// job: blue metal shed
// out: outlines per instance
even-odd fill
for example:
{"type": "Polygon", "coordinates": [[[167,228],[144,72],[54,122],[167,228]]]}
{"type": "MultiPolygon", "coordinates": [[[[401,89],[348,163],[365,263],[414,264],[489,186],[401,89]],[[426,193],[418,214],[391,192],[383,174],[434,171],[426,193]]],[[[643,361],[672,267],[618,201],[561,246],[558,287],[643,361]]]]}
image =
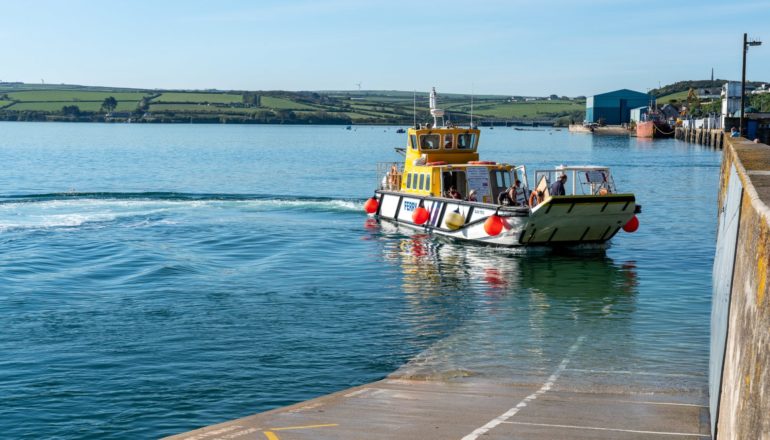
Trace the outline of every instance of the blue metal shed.
{"type": "Polygon", "coordinates": [[[606,124],[615,125],[630,122],[630,111],[631,109],[649,105],[651,97],[647,94],[626,89],[622,89],[615,91],[589,96],[586,101],[586,122],[597,122],[602,118],[606,124]]]}

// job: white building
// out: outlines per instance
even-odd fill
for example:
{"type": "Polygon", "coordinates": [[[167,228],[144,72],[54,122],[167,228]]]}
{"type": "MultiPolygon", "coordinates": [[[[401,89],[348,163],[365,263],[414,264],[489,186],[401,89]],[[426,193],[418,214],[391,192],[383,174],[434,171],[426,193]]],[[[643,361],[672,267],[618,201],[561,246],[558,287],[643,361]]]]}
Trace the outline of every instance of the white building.
{"type": "Polygon", "coordinates": [[[722,117],[721,124],[724,128],[724,119],[727,117],[731,117],[740,110],[741,102],[741,82],[735,81],[731,81],[724,84],[722,88],[722,108],[721,113],[722,117]]]}

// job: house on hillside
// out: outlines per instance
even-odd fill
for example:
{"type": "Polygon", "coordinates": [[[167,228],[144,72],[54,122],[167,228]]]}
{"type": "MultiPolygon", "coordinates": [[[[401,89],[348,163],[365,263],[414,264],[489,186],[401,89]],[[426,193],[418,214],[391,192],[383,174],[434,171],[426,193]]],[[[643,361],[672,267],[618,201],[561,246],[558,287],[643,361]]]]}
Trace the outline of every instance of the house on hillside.
{"type": "Polygon", "coordinates": [[[627,89],[623,89],[590,96],[586,99],[586,122],[593,123],[603,120],[606,124],[617,125],[630,122],[630,113],[631,109],[649,105],[651,99],[649,94],[634,91],[627,89]]]}
{"type": "Polygon", "coordinates": [[[707,100],[720,99],[722,90],[721,87],[712,87],[710,88],[700,88],[696,89],[696,94],[700,100],[707,100]]]}
{"type": "Polygon", "coordinates": [[[668,120],[676,119],[679,116],[680,112],[676,107],[670,104],[664,104],[660,109],[660,111],[665,117],[668,120]]]}
{"type": "Polygon", "coordinates": [[[766,84],[762,84],[762,85],[755,89],[756,90],[751,91],[751,94],[761,94],[770,93],[770,85],[766,84]]]}

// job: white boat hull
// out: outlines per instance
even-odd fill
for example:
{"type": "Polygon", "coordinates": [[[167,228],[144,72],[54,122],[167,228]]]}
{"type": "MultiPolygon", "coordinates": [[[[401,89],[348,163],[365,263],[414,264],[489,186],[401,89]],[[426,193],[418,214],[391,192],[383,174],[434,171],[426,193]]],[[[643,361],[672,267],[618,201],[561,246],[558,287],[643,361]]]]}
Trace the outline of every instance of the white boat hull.
{"type": "Polygon", "coordinates": [[[531,211],[528,207],[511,207],[443,198],[425,197],[394,191],[376,191],[379,203],[377,212],[373,214],[376,218],[422,231],[459,239],[500,246],[552,246],[577,245],[608,242],[638,211],[633,194],[616,194],[604,196],[571,196],[551,197],[531,211]],[[503,229],[500,234],[490,237],[483,225],[489,216],[498,214],[503,219],[503,229]],[[465,219],[465,224],[456,230],[446,224],[447,214],[457,210],[465,219]],[[412,219],[413,212],[421,204],[430,212],[430,218],[422,225],[415,224],[412,219]]]}

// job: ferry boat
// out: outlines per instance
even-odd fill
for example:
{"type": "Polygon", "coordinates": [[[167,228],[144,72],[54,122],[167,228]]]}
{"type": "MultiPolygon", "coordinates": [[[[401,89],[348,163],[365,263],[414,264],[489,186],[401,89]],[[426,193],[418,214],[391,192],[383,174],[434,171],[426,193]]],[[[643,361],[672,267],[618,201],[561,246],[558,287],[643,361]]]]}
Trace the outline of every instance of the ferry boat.
{"type": "Polygon", "coordinates": [[[378,163],[378,186],[364,207],[368,214],[379,220],[443,236],[500,246],[566,246],[588,244],[604,244],[620,231],[634,232],[639,224],[636,216],[641,210],[632,193],[618,193],[609,167],[599,166],[560,166],[534,172],[535,187],[530,189],[525,166],[479,160],[478,147],[480,132],[476,127],[462,127],[444,123],[444,111],[436,107],[437,96],[434,87],[430,94],[430,109],[434,124],[419,125],[408,129],[406,147],[395,149],[406,157],[403,162],[378,163]],[[552,187],[560,192],[564,195],[551,194],[552,187]],[[506,191],[509,197],[499,196],[506,191]],[[509,203],[499,205],[498,200],[509,203]],[[558,179],[562,184],[553,185],[558,179]]]}

